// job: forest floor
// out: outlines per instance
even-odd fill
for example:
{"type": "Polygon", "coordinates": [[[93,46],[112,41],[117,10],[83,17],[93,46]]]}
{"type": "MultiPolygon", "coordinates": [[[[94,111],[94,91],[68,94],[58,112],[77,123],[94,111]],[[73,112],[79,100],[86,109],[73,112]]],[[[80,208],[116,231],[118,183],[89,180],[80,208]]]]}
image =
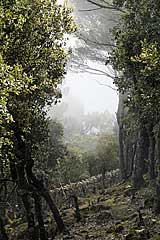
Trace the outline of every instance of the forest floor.
{"type": "MultiPolygon", "coordinates": [[[[61,209],[61,213],[68,230],[70,234],[56,236],[48,239],[63,240],[71,239],[78,240],[86,240],[84,239],[93,240],[113,240],[111,239],[120,240],[142,240],[146,239],[155,240],[160,240],[160,216],[156,215],[153,211],[153,191],[151,187],[144,188],[137,192],[130,184],[124,183],[126,184],[121,184],[111,187],[99,192],[99,193],[90,195],[84,198],[79,198],[79,203],[81,216],[81,220],[77,223],[75,217],[75,208],[65,208],[61,209]]],[[[50,222],[50,235],[54,235],[53,227],[53,223],[50,222]]],[[[27,238],[15,237],[10,239],[18,239],[23,240],[27,238]]],[[[19,224],[19,231],[21,231],[21,228],[19,224]]]]}
{"type": "Polygon", "coordinates": [[[74,223],[74,211],[70,209],[63,211],[64,219],[70,232],[70,236],[57,237],[56,239],[68,239],[83,240],[87,239],[92,240],[94,239],[99,240],[141,240],[145,239],[160,240],[160,217],[153,213],[153,191],[151,187],[144,188],[136,193],[135,189],[129,184],[121,184],[107,189],[96,195],[97,194],[92,195],[87,198],[83,198],[79,199],[82,218],[79,223],[74,223]]]}

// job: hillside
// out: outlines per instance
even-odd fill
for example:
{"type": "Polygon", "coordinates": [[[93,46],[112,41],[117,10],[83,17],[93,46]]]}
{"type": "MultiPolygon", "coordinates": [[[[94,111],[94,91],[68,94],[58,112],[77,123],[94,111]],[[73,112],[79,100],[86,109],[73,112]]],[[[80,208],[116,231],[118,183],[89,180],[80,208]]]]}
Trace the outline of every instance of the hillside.
{"type": "MultiPolygon", "coordinates": [[[[65,222],[67,229],[66,233],[62,236],[56,234],[55,226],[49,215],[46,220],[46,224],[50,230],[50,239],[54,239],[59,240],[66,239],[83,240],[87,239],[94,240],[94,239],[101,240],[138,240],[149,239],[156,240],[160,239],[160,222],[159,217],[154,213],[152,208],[153,204],[153,192],[152,188],[144,188],[138,192],[128,183],[123,183],[100,191],[99,193],[90,195],[84,198],[79,198],[78,200],[80,209],[81,219],[78,223],[75,217],[75,210],[73,207],[69,208],[63,206],[61,213],[65,222]]],[[[25,228],[25,224],[20,225],[14,227],[14,233],[11,239],[17,239],[21,240],[28,239],[24,237],[25,228]]],[[[10,231],[13,227],[14,226],[10,226],[10,231]]]]}

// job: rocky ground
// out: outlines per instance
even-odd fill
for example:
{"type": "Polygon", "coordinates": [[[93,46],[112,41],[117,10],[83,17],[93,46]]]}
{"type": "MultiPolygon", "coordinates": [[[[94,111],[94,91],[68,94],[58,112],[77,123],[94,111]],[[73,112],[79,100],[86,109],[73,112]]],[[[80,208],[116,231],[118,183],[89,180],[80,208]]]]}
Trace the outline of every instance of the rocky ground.
{"type": "MultiPolygon", "coordinates": [[[[83,240],[87,239],[94,240],[92,239],[103,240],[110,240],[114,239],[119,240],[134,240],[138,239],[141,240],[145,239],[160,240],[160,221],[159,217],[154,214],[152,209],[153,203],[153,193],[152,189],[144,188],[138,192],[135,191],[130,184],[123,184],[107,189],[99,194],[91,196],[85,199],[80,199],[80,206],[82,218],[79,223],[67,223],[67,210],[68,212],[68,216],[71,215],[71,211],[69,209],[64,211],[66,215],[64,218],[68,226],[71,235],[61,238],[56,239],[68,239],[83,240]]],[[[72,219],[70,216],[70,221],[72,219]]]]}
{"type": "MultiPolygon", "coordinates": [[[[81,220],[76,223],[75,210],[73,207],[68,209],[64,207],[61,210],[61,212],[69,233],[65,234],[62,237],[61,235],[54,237],[55,233],[54,225],[48,216],[48,221],[46,221],[47,226],[50,230],[50,236],[53,236],[49,239],[62,240],[72,239],[77,240],[86,240],[84,239],[93,240],[93,239],[100,240],[141,240],[145,239],[156,240],[160,240],[160,218],[153,211],[153,193],[152,188],[144,188],[136,193],[135,189],[129,184],[124,183],[101,191],[99,193],[90,195],[85,198],[80,198],[79,201],[81,220]]],[[[22,225],[25,228],[24,224],[18,226],[17,225],[17,230],[13,232],[21,232],[22,225]]],[[[17,236],[17,239],[23,240],[26,239],[17,236]]],[[[14,239],[15,240],[16,236],[13,233],[14,239]]],[[[23,233],[20,234],[23,236],[23,233]]]]}

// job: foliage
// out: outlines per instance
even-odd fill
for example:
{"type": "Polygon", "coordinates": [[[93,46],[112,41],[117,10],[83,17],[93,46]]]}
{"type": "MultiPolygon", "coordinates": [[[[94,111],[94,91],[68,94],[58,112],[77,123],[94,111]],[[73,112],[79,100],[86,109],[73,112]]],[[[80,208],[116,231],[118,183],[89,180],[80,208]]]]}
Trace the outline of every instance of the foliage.
{"type": "MultiPolygon", "coordinates": [[[[144,183],[145,160],[147,159],[149,174],[151,179],[155,179],[157,176],[156,167],[157,163],[155,158],[160,159],[159,150],[156,146],[158,144],[158,140],[157,136],[159,131],[156,126],[159,126],[160,117],[159,112],[159,105],[160,93],[159,88],[160,80],[159,69],[160,59],[159,55],[160,51],[159,29],[158,25],[160,17],[160,6],[158,2],[150,0],[140,0],[138,4],[133,0],[128,0],[126,1],[114,1],[116,6],[120,7],[125,10],[121,17],[120,24],[114,28],[113,33],[116,47],[112,52],[110,59],[113,67],[118,73],[115,82],[119,90],[123,94],[123,99],[127,98],[125,104],[128,108],[127,112],[130,116],[127,124],[123,123],[122,119],[120,119],[121,137],[120,135],[121,145],[123,145],[120,150],[127,149],[126,154],[130,153],[134,153],[128,157],[121,150],[121,169],[125,172],[125,165],[131,166],[129,176],[133,174],[134,183],[137,188],[144,183]],[[130,136],[130,141],[124,136],[124,128],[126,132],[134,132],[130,136]],[[135,125],[137,129],[132,129],[135,125]],[[125,143],[126,139],[129,143],[125,143]],[[133,144],[129,146],[130,143],[135,143],[133,144]]],[[[159,197],[159,181],[157,178],[157,200],[159,197]]],[[[123,174],[125,179],[125,173],[123,174]]]]}
{"type": "Polygon", "coordinates": [[[74,27],[72,19],[70,15],[70,10],[63,7],[58,6],[55,1],[50,1],[46,0],[41,2],[37,1],[13,1],[10,3],[7,1],[2,1],[0,8],[1,20],[1,37],[0,35],[1,45],[0,49],[1,51],[0,63],[1,69],[1,100],[0,116],[1,138],[1,145],[2,152],[6,145],[9,146],[13,141],[13,128],[15,123],[23,134],[23,138],[27,138],[31,135],[32,127],[39,115],[42,121],[44,121],[45,109],[43,107],[53,101],[52,96],[55,99],[61,96],[58,88],[58,84],[61,83],[65,70],[65,65],[67,58],[67,52],[64,51],[65,41],[64,34],[74,32],[74,27]]]}
{"type": "MultiPolygon", "coordinates": [[[[95,137],[91,136],[86,136],[86,138],[83,137],[84,144],[87,146],[81,145],[83,144],[78,143],[75,146],[75,142],[73,142],[69,145],[74,149],[78,149],[75,152],[74,161],[72,159],[72,161],[74,164],[73,168],[76,173],[79,174],[79,179],[88,175],[92,176],[94,175],[101,174],[107,171],[109,171],[115,169],[119,167],[118,158],[118,140],[116,136],[107,134],[102,134],[100,135],[95,137]],[[88,140],[95,141],[94,146],[88,145],[87,140],[88,140]],[[81,163],[79,167],[77,166],[78,162],[81,163]],[[73,162],[77,161],[77,165],[76,163],[73,162]]],[[[71,170],[70,173],[72,172],[71,170]]]]}
{"type": "Polygon", "coordinates": [[[57,173],[57,179],[58,183],[61,182],[65,183],[76,182],[81,180],[84,179],[89,176],[87,163],[82,151],[74,146],[68,146],[67,149],[67,153],[65,157],[59,161],[58,162],[56,167],[57,173]]]}
{"type": "Polygon", "coordinates": [[[51,120],[50,119],[49,126],[49,136],[48,143],[49,147],[48,154],[49,152],[48,157],[47,166],[50,168],[54,169],[55,166],[58,160],[61,161],[61,159],[63,159],[66,153],[66,147],[64,143],[63,132],[63,127],[61,123],[51,120]]]}
{"type": "MultiPolygon", "coordinates": [[[[66,47],[67,34],[72,33],[75,29],[70,9],[63,6],[58,5],[56,0],[45,0],[41,1],[23,0],[22,1],[16,0],[10,1],[6,0],[2,0],[0,6],[0,40],[1,44],[0,49],[0,83],[1,87],[0,92],[0,150],[1,154],[0,167],[0,177],[3,185],[4,177],[17,184],[16,188],[20,194],[26,213],[28,223],[29,233],[34,239],[37,239],[34,219],[36,215],[39,224],[40,238],[46,240],[47,238],[44,226],[43,217],[41,210],[41,197],[43,197],[49,205],[60,231],[64,231],[64,224],[48,192],[44,190],[44,184],[37,176],[38,168],[33,169],[38,156],[37,152],[47,139],[47,123],[46,118],[47,106],[61,97],[61,93],[59,87],[66,72],[65,66],[68,57],[68,53],[66,47]],[[36,207],[34,213],[32,211],[32,206],[36,207]],[[30,201],[32,197],[35,201],[30,201]]],[[[4,194],[6,198],[2,199],[6,207],[9,197],[4,194]]],[[[0,189],[7,192],[8,188],[6,187],[0,189]]]]}
{"type": "MultiPolygon", "coordinates": [[[[104,169],[107,171],[118,168],[118,149],[117,136],[112,134],[86,135],[75,135],[73,139],[66,144],[63,137],[63,129],[61,124],[55,121],[51,120],[50,123],[50,128],[49,139],[47,142],[48,147],[46,153],[44,150],[44,156],[45,154],[48,162],[46,169],[49,174],[51,181],[56,184],[73,182],[78,181],[85,178],[89,176],[96,175],[102,173],[104,169]]],[[[42,152],[41,150],[40,154],[42,157],[42,152]]]]}
{"type": "Polygon", "coordinates": [[[97,144],[97,148],[98,162],[98,166],[99,170],[102,174],[103,170],[104,172],[109,171],[113,169],[119,168],[118,167],[118,145],[117,138],[113,135],[109,135],[105,134],[101,136],[100,136],[97,144]]]}
{"type": "Polygon", "coordinates": [[[89,60],[104,63],[106,62],[106,58],[108,54],[107,51],[113,47],[112,37],[110,31],[110,30],[115,24],[118,19],[118,13],[115,9],[108,7],[112,1],[97,1],[95,0],[91,1],[85,0],[81,1],[75,0],[70,0],[73,5],[75,14],[75,18],[78,24],[78,31],[76,34],[79,40],[77,40],[77,45],[73,52],[73,58],[72,65],[80,68],[82,64],[88,64],[87,60],[89,60]],[[103,8],[95,4],[99,4],[102,6],[107,6],[103,8]]]}
{"type": "Polygon", "coordinates": [[[113,51],[112,58],[111,58],[114,68],[119,71],[119,76],[115,81],[120,91],[128,93],[128,104],[134,113],[136,110],[137,117],[144,120],[148,118],[154,117],[155,113],[154,110],[157,111],[157,102],[159,98],[159,52],[159,32],[158,28],[159,16],[159,4],[149,0],[147,1],[141,0],[138,5],[137,2],[128,0],[122,3],[126,9],[126,13],[122,15],[121,24],[114,29],[113,31],[116,43],[116,47],[113,51]]]}

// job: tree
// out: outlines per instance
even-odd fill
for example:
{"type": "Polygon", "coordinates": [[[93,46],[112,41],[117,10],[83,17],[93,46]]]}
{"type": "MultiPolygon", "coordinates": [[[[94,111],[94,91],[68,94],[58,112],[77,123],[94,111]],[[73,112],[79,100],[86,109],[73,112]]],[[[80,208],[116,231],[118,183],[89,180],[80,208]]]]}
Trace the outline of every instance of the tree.
{"type": "Polygon", "coordinates": [[[115,28],[114,32],[116,48],[114,50],[111,60],[114,68],[119,71],[119,75],[115,80],[116,83],[120,91],[127,94],[126,101],[130,112],[136,123],[139,133],[137,139],[137,148],[135,156],[134,173],[135,184],[139,187],[143,182],[143,176],[144,170],[143,166],[145,157],[144,152],[148,152],[149,168],[150,178],[154,180],[156,176],[155,167],[155,142],[154,127],[159,121],[159,108],[156,103],[159,99],[159,73],[158,69],[159,65],[159,36],[157,24],[159,20],[159,4],[150,0],[146,1],[141,0],[137,6],[137,1],[115,1],[116,6],[126,8],[126,13],[122,16],[120,25],[115,28]],[[145,146],[145,138],[148,138],[149,144],[145,146]]]}
{"type": "Polygon", "coordinates": [[[47,167],[51,169],[52,168],[53,170],[56,164],[57,164],[57,160],[61,161],[61,159],[63,159],[66,154],[66,147],[64,143],[63,128],[62,124],[56,121],[52,120],[50,120],[49,125],[49,136],[48,143],[49,147],[48,152],[49,152],[47,164],[47,167]]]}
{"type": "MultiPolygon", "coordinates": [[[[76,45],[72,52],[72,56],[70,62],[70,68],[74,71],[80,71],[84,72],[84,71],[88,72],[92,74],[100,75],[104,75],[112,80],[113,80],[115,74],[108,61],[108,53],[114,48],[114,44],[110,30],[118,21],[119,9],[112,5],[112,1],[97,1],[95,0],[91,1],[85,0],[81,1],[75,0],[70,0],[73,5],[75,18],[78,24],[78,30],[75,37],[76,45]],[[97,63],[97,62],[101,64],[101,68],[93,67],[93,63],[97,63]]],[[[106,83],[105,85],[109,87],[110,85],[106,83]]]]}
{"type": "Polygon", "coordinates": [[[83,130],[84,134],[90,135],[106,133],[111,133],[113,132],[113,128],[115,120],[113,115],[111,114],[106,110],[106,111],[100,113],[98,112],[88,113],[88,114],[84,116],[83,125],[83,130]]]}
{"type": "Polygon", "coordinates": [[[71,33],[75,29],[70,9],[57,5],[55,1],[44,0],[44,1],[10,1],[3,0],[0,7],[1,19],[1,33],[0,37],[1,45],[0,49],[1,51],[0,61],[1,71],[1,97],[0,101],[1,105],[0,113],[1,137],[1,151],[2,157],[1,164],[3,171],[8,172],[8,176],[13,181],[17,183],[24,207],[26,211],[26,216],[31,239],[37,239],[35,228],[34,213],[31,206],[30,196],[34,199],[35,205],[35,212],[39,225],[39,229],[40,239],[47,239],[41,209],[41,196],[46,200],[54,216],[60,231],[64,231],[64,225],[59,213],[42,181],[41,181],[33,174],[34,158],[34,154],[36,145],[43,141],[43,125],[45,125],[46,105],[54,101],[61,96],[58,86],[61,82],[65,73],[65,66],[67,58],[67,54],[65,50],[65,33],[71,33]],[[40,138],[36,138],[38,132],[40,133],[40,138]],[[39,128],[34,127],[40,122],[39,128]]]}
{"type": "Polygon", "coordinates": [[[71,182],[76,182],[81,180],[84,179],[89,176],[88,171],[88,167],[87,162],[85,158],[85,153],[79,148],[71,144],[67,146],[67,153],[64,158],[58,161],[56,168],[57,168],[57,172],[59,183],[63,183],[68,184],[71,182]]]}
{"type": "Polygon", "coordinates": [[[118,145],[117,138],[113,135],[104,134],[100,136],[97,145],[97,153],[99,161],[99,168],[102,174],[104,173],[105,175],[106,171],[109,171],[118,168],[118,145]]]}

